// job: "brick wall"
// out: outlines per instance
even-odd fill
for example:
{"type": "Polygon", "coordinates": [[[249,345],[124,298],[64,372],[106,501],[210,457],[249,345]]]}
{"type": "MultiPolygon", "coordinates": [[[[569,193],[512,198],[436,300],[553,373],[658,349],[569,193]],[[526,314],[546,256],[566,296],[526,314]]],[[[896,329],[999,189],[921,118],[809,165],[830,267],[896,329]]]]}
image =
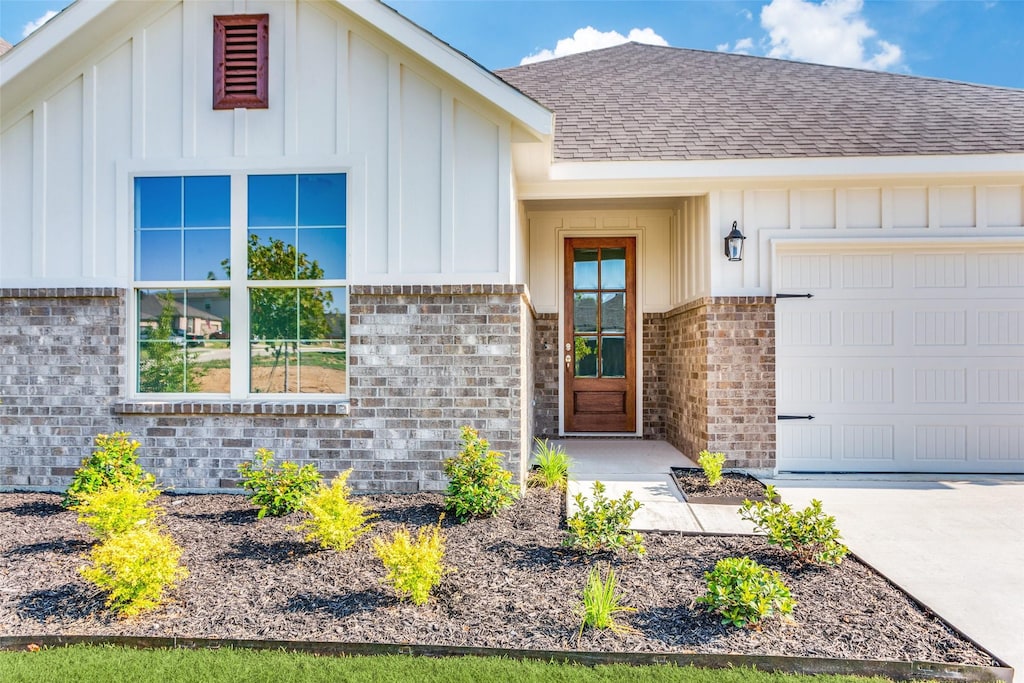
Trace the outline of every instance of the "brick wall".
{"type": "Polygon", "coordinates": [[[535,323],[534,350],[534,369],[533,394],[534,434],[542,438],[558,438],[560,408],[559,398],[560,348],[558,318],[558,314],[538,314],[535,323]]]}
{"type": "Polygon", "coordinates": [[[664,368],[666,383],[665,417],[666,439],[692,460],[708,443],[707,361],[708,345],[708,328],[705,302],[703,300],[673,310],[665,314],[666,350],[664,368]]]}
{"type": "Polygon", "coordinates": [[[530,339],[528,302],[522,286],[452,286],[350,287],[349,356],[350,406],[312,401],[303,403],[239,402],[200,399],[186,402],[158,403],[127,400],[126,291],[117,289],[0,290],[0,428],[0,487],[64,487],[81,459],[88,456],[95,433],[126,430],[142,443],[140,462],[163,483],[183,490],[234,487],[237,467],[260,446],[275,450],[278,458],[315,463],[327,476],[352,466],[351,483],[355,489],[410,491],[444,487],[441,461],[457,451],[459,426],[467,423],[479,429],[496,450],[509,454],[508,466],[520,477],[525,473],[523,406],[529,404],[532,387],[520,355],[530,339]]]}
{"type": "Polygon", "coordinates": [[[774,300],[769,297],[717,297],[698,300],[666,314],[668,396],[666,412],[667,439],[691,459],[703,448],[726,453],[728,466],[770,470],[775,465],[775,379],[774,300]]]}
{"type": "Polygon", "coordinates": [[[667,354],[669,341],[666,336],[666,326],[664,316],[659,314],[643,314],[643,363],[642,404],[643,438],[648,439],[666,439],[665,417],[668,394],[668,384],[666,380],[667,354]]]}

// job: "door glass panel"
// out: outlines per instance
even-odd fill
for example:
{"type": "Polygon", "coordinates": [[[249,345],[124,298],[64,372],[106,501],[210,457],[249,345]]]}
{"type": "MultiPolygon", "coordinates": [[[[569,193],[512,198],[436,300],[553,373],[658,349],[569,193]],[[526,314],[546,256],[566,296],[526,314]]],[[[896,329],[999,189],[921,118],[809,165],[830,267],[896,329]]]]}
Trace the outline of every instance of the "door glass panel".
{"type": "Polygon", "coordinates": [[[604,333],[615,333],[624,334],[625,330],[625,292],[601,293],[601,331],[604,333]]]}
{"type": "Polygon", "coordinates": [[[574,271],[573,275],[574,289],[578,290],[585,289],[596,289],[598,286],[598,250],[596,249],[574,249],[574,271]]]}
{"type": "Polygon", "coordinates": [[[597,331],[597,293],[593,292],[577,292],[574,296],[574,303],[573,307],[574,315],[574,330],[576,333],[597,331]]]}
{"type": "Polygon", "coordinates": [[[626,271],[626,248],[605,248],[601,250],[601,285],[602,289],[625,289],[626,271]]]}
{"type": "Polygon", "coordinates": [[[597,358],[597,337],[575,337],[575,377],[597,377],[597,371],[598,367],[597,358]]]}
{"type": "Polygon", "coordinates": [[[625,341],[624,337],[616,337],[604,336],[601,341],[601,377],[625,377],[626,362],[625,361],[625,341]]]}

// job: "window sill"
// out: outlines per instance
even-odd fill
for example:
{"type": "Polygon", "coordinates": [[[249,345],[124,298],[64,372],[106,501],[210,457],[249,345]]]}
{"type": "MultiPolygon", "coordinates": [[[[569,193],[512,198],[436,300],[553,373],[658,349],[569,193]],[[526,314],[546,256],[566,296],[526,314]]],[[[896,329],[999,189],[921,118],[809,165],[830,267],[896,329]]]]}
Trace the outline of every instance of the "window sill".
{"type": "Polygon", "coordinates": [[[336,402],[292,401],[171,400],[166,401],[129,400],[115,403],[113,407],[114,414],[127,415],[231,415],[254,416],[333,416],[349,414],[349,404],[348,400],[336,402]]]}

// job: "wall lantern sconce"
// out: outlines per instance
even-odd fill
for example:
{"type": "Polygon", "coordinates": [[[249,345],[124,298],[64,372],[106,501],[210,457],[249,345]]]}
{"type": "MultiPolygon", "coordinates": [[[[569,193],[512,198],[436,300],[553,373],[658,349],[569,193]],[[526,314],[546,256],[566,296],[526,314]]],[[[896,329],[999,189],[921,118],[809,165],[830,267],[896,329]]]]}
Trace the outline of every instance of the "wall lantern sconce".
{"type": "Polygon", "coordinates": [[[724,238],[724,252],[729,262],[737,262],[742,260],[743,252],[743,243],[746,238],[740,231],[737,226],[737,221],[733,221],[731,232],[724,238]]]}

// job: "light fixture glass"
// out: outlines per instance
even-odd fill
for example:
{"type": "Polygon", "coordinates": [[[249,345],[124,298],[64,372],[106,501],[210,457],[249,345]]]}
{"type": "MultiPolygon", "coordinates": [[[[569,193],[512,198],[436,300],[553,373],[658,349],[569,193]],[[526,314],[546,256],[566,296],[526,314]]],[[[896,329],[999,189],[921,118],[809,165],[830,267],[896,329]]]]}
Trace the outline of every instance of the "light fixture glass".
{"type": "Polygon", "coordinates": [[[725,237],[724,244],[724,253],[730,262],[737,262],[742,260],[743,252],[743,243],[746,238],[740,231],[737,225],[737,221],[733,221],[731,232],[725,237]]]}

